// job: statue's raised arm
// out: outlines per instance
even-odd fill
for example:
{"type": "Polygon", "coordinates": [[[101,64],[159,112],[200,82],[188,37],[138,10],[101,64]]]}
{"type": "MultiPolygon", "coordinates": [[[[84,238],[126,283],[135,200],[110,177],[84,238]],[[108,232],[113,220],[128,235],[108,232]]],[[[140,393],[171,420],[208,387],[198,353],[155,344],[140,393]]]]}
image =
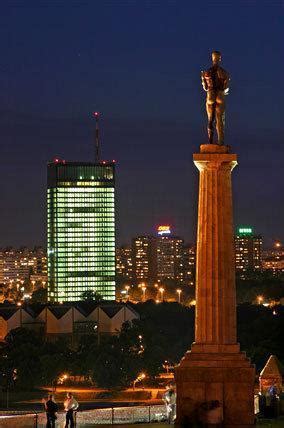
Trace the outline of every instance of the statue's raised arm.
{"type": "Polygon", "coordinates": [[[221,61],[221,53],[217,51],[212,51],[212,61],[213,65],[207,70],[201,72],[201,78],[203,89],[207,92],[206,103],[206,108],[208,119],[208,135],[209,143],[213,143],[214,131],[214,124],[215,124],[218,136],[218,144],[223,146],[224,142],[225,110],[225,97],[229,91],[229,82],[230,78],[228,73],[219,64],[221,61]]]}

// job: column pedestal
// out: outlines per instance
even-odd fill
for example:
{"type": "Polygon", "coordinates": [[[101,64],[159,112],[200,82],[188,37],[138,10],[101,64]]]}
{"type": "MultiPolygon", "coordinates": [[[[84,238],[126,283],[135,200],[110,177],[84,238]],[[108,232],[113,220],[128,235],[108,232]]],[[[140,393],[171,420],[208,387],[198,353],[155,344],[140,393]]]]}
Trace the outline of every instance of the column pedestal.
{"type": "Polygon", "coordinates": [[[229,147],[209,144],[200,147],[200,153],[193,155],[194,162],[200,172],[198,218],[196,273],[196,298],[195,341],[192,345],[191,350],[187,352],[176,369],[177,401],[177,418],[176,423],[185,425],[198,421],[200,413],[200,407],[202,403],[218,400],[223,410],[223,427],[241,428],[250,427],[254,424],[254,389],[255,371],[254,367],[244,353],[240,352],[239,345],[236,340],[236,303],[235,280],[234,240],[233,227],[231,176],[231,172],[237,163],[237,155],[229,153],[229,147]]]}
{"type": "MultiPolygon", "coordinates": [[[[188,351],[181,361],[176,371],[177,399],[177,424],[185,426],[190,423],[197,422],[199,415],[199,409],[201,404],[213,400],[218,400],[223,408],[224,424],[223,426],[227,428],[246,428],[254,426],[254,393],[255,371],[245,353],[232,349],[227,352],[208,352],[203,348],[194,343],[190,351],[188,351]]],[[[237,344],[233,347],[239,348],[237,344]]]]}

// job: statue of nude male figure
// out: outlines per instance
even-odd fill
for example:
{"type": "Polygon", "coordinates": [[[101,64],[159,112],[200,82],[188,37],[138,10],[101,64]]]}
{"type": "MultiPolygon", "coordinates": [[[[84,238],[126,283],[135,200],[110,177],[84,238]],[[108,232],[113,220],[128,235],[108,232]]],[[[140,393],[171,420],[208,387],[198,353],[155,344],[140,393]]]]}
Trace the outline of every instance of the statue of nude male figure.
{"type": "Polygon", "coordinates": [[[202,85],[207,94],[206,101],[206,108],[208,119],[208,135],[209,143],[213,144],[214,128],[214,122],[216,127],[218,138],[218,144],[223,146],[224,142],[225,110],[225,96],[228,94],[229,90],[228,84],[230,79],[229,75],[219,64],[221,61],[221,53],[217,51],[212,51],[212,59],[213,65],[207,70],[201,72],[202,85]]]}

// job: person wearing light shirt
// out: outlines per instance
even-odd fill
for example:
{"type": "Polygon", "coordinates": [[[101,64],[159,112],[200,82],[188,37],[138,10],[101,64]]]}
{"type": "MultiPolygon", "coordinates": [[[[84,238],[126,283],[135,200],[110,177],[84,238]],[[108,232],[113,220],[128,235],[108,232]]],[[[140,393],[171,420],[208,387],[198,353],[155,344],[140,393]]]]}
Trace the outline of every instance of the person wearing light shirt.
{"type": "Polygon", "coordinates": [[[74,422],[74,410],[77,410],[79,406],[78,402],[75,400],[72,394],[73,393],[68,392],[66,396],[66,400],[64,402],[64,408],[66,412],[66,421],[65,428],[68,428],[70,422],[70,428],[74,428],[75,427],[74,422]]]}

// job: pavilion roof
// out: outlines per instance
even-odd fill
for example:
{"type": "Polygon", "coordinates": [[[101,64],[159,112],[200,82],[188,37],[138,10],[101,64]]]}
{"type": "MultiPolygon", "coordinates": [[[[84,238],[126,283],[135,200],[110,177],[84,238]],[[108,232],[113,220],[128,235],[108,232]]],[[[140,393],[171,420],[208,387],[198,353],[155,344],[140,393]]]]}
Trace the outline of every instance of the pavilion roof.
{"type": "Polygon", "coordinates": [[[266,364],[260,374],[261,379],[262,378],[271,377],[277,376],[275,377],[282,377],[283,373],[284,375],[284,370],[282,365],[278,359],[275,355],[271,355],[268,360],[266,364]]]}

